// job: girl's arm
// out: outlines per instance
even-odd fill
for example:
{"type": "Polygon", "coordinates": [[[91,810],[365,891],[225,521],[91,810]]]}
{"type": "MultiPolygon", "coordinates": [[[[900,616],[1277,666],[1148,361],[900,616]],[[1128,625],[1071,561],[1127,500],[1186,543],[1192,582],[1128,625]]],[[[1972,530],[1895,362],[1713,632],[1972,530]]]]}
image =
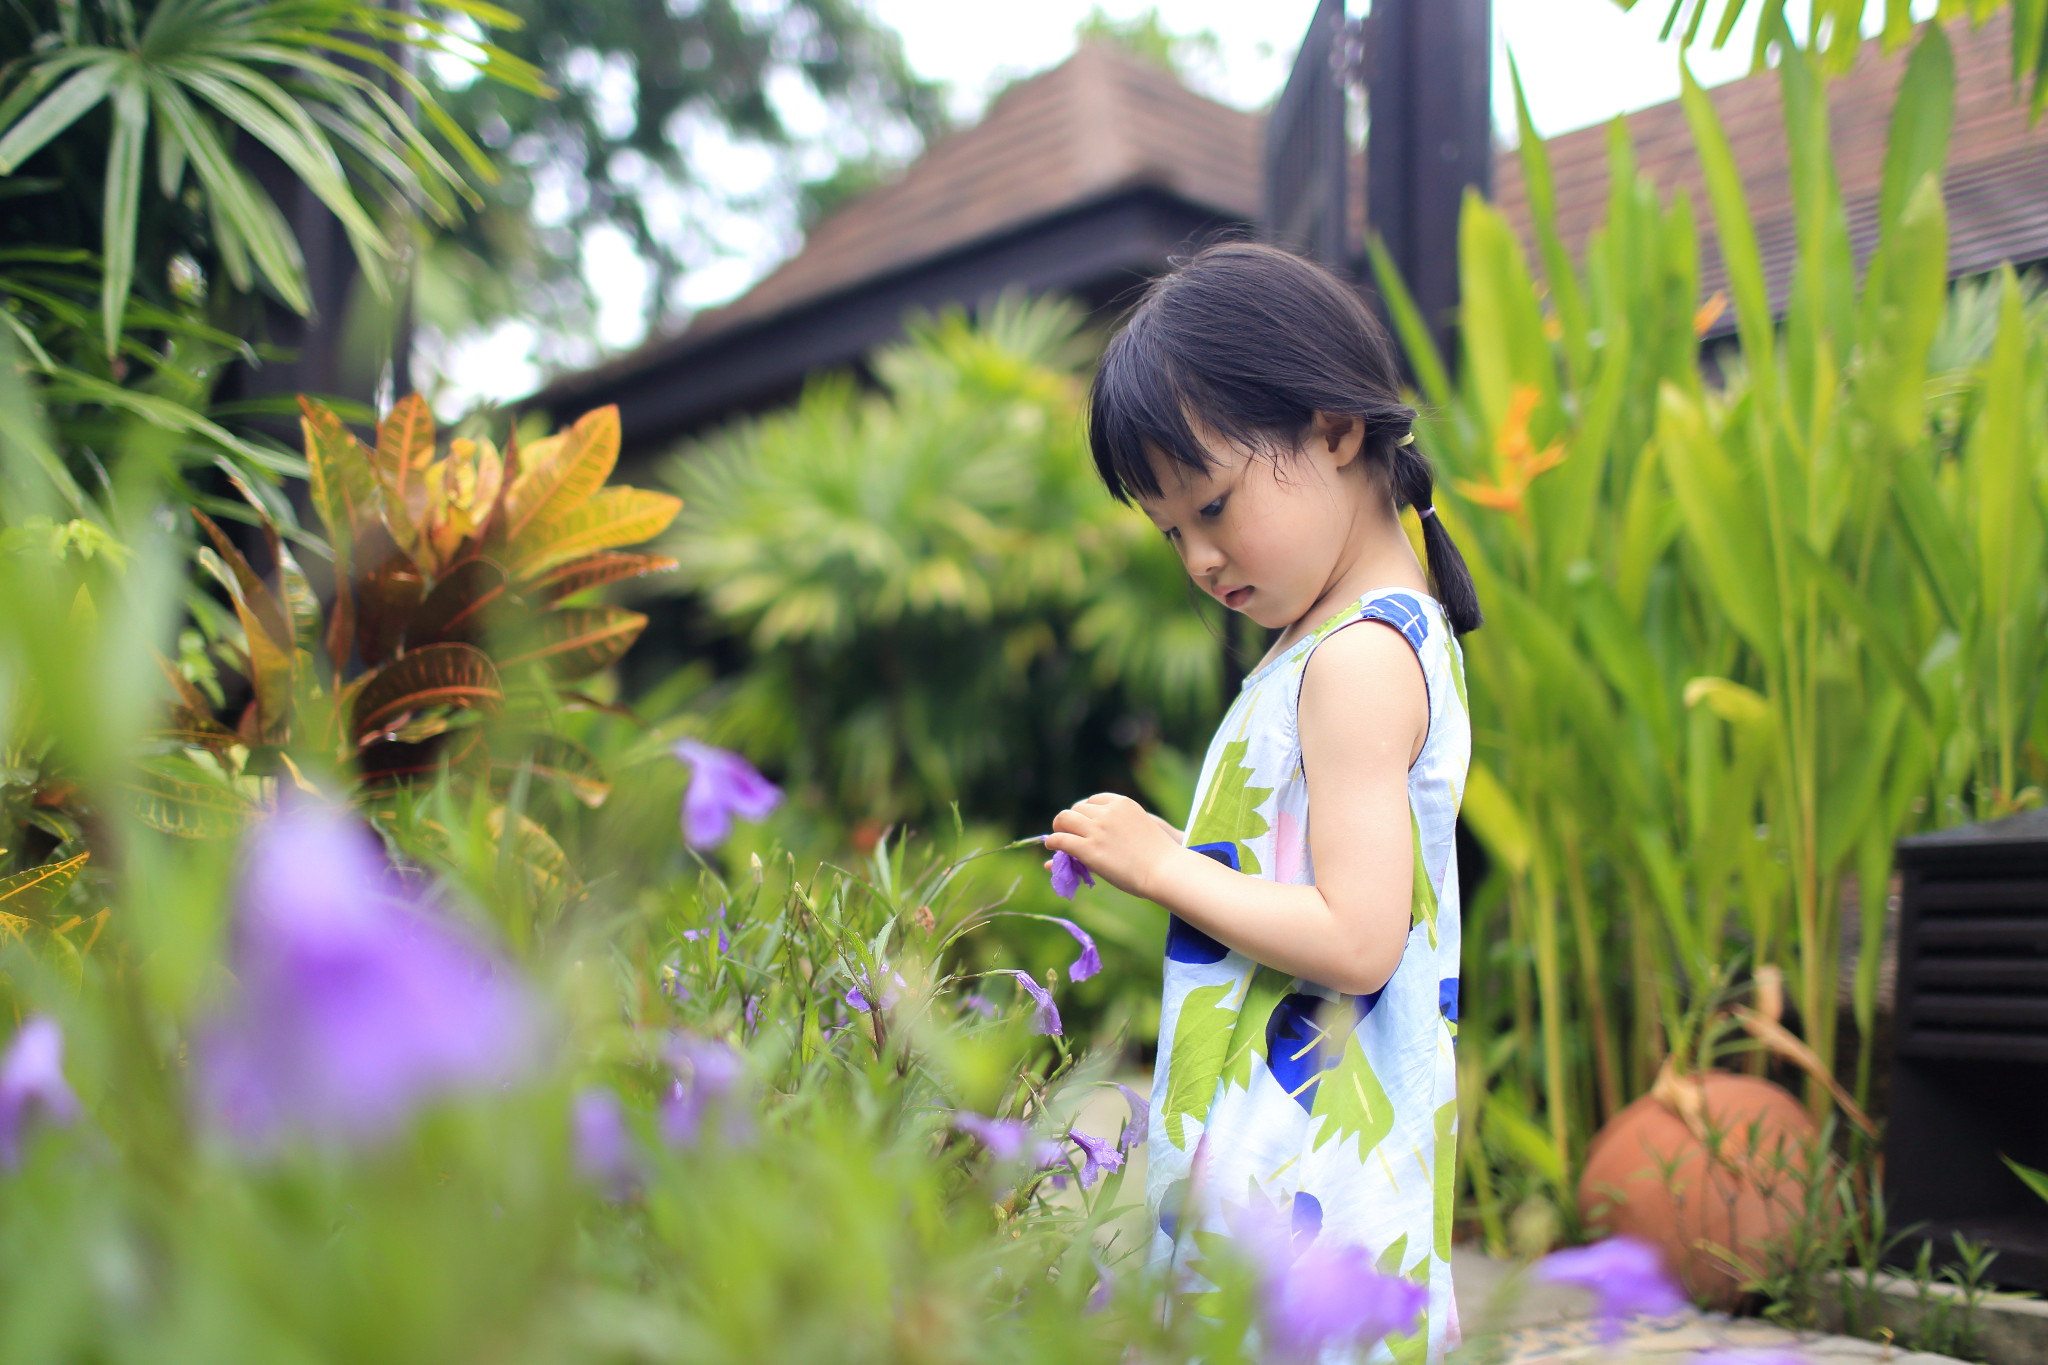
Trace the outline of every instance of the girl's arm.
{"type": "Polygon", "coordinates": [[[1414,652],[1393,628],[1367,621],[1341,630],[1317,647],[1304,673],[1298,718],[1312,816],[1309,834],[1316,884],[1292,886],[1242,874],[1175,842],[1161,822],[1125,796],[1093,796],[1056,816],[1046,848],[1068,853],[1124,891],[1153,901],[1257,962],[1348,994],[1380,990],[1398,967],[1410,925],[1414,857],[1406,775],[1428,732],[1427,689],[1414,652]]]}

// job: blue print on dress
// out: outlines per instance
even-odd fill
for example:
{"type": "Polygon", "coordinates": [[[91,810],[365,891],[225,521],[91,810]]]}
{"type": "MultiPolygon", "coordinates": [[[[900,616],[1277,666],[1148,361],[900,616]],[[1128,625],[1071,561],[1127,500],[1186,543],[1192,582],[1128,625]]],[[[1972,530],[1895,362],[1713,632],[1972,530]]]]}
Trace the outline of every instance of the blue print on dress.
{"type": "Polygon", "coordinates": [[[1298,1256],[1312,1244],[1320,1234],[1323,1224],[1323,1210],[1320,1200],[1306,1191],[1299,1191],[1294,1195],[1291,1206],[1291,1237],[1293,1253],[1298,1256]]]}
{"type": "MultiPolygon", "coordinates": [[[[1194,964],[1205,964],[1221,961],[1229,950],[1222,944],[1177,916],[1170,916],[1166,957],[1172,961],[1194,964]]],[[[1234,871],[1239,870],[1237,848],[1233,840],[1194,846],[1193,850],[1229,867],[1234,871]]]]}
{"type": "MultiPolygon", "coordinates": [[[[1276,1083],[1307,1112],[1311,1111],[1321,1074],[1327,1069],[1322,1029],[1318,1025],[1318,1017],[1325,1002],[1322,997],[1297,993],[1282,997],[1267,1019],[1265,1035],[1268,1068],[1276,1083]]],[[[1335,1063],[1334,1050],[1327,1061],[1335,1063]]]]}
{"type": "Polygon", "coordinates": [[[1413,597],[1400,593],[1391,593],[1368,601],[1361,610],[1361,619],[1376,620],[1394,627],[1407,639],[1413,649],[1420,651],[1428,635],[1429,625],[1420,605],[1413,597]]]}
{"type": "Polygon", "coordinates": [[[1459,1016],[1459,978],[1448,978],[1441,981],[1439,987],[1439,1011],[1448,1022],[1457,1023],[1459,1016]]]}

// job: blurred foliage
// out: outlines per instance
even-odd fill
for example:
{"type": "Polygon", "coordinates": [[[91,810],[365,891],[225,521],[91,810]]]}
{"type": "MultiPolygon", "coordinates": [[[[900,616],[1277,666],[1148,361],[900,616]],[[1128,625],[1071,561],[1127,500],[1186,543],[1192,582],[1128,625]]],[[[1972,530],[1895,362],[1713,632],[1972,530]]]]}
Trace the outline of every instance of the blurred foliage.
{"type": "MultiPolygon", "coordinates": [[[[110,471],[133,515],[118,526],[125,554],[54,552],[57,498],[26,449],[41,423],[0,336],[0,467],[10,478],[10,552],[0,562],[0,720],[35,728],[99,813],[95,846],[118,853],[90,892],[107,913],[95,945],[65,953],[32,932],[0,934],[0,1008],[11,1047],[18,1019],[44,1015],[63,1028],[63,1073],[83,1112],[67,1124],[8,1108],[21,1159],[0,1180],[0,1356],[17,1363],[186,1359],[1099,1362],[1249,1359],[1250,1284],[1226,1276],[1219,1319],[1162,1322],[1122,1173],[1082,1186],[1075,1124],[1113,1144],[1128,1112],[1103,1086],[1105,1061],[1033,1026],[1034,1002],[1010,977],[980,975],[964,958],[1004,905],[1005,858],[888,840],[845,870],[728,847],[716,865],[681,861],[669,788],[651,781],[652,801],[608,803],[559,826],[583,873],[544,886],[513,875],[485,808],[447,772],[396,792],[377,827],[412,884],[508,951],[547,1004],[553,1047],[532,1058],[524,1079],[431,1102],[397,1135],[365,1149],[311,1135],[257,1155],[236,1147],[196,1103],[188,1052],[235,986],[224,966],[248,907],[236,889],[242,834],[220,829],[172,839],[136,818],[122,796],[164,693],[152,647],[167,644],[180,619],[178,531],[145,443],[110,471]],[[1020,1123],[1026,1151],[1010,1157],[959,1127],[968,1113],[1020,1123]],[[665,805],[666,856],[646,859],[641,818],[665,805]],[[610,1148],[592,1142],[592,1102],[623,1121],[610,1148]],[[702,1059],[736,1047],[738,1070],[712,1089],[702,1059]],[[692,1125],[676,1117],[686,1085],[704,1106],[692,1125]]],[[[358,1058],[375,1067],[380,1042],[362,1039],[358,1058]]]]}
{"type": "MultiPolygon", "coordinates": [[[[1892,52],[1912,41],[1916,25],[1913,0],[1813,0],[1805,6],[1805,32],[1796,36],[1803,48],[1822,57],[1822,72],[1833,76],[1849,70],[1856,60],[1867,20],[1878,25],[1884,51],[1892,52]]],[[[1676,39],[1682,48],[1702,40],[1718,51],[1725,46],[1745,12],[1758,17],[1753,44],[1753,69],[1762,70],[1770,60],[1770,49],[1787,17],[1786,0],[1614,0],[1624,10],[1665,7],[1660,39],[1676,39]]],[[[2048,51],[2041,44],[2048,8],[2041,0],[1939,0],[1932,16],[1945,23],[1964,17],[1976,26],[2009,9],[2013,25],[2012,74],[2015,86],[2031,86],[2037,113],[2048,96],[2041,79],[2048,70],[2048,51]]]]}
{"type": "Polygon", "coordinates": [[[438,81],[438,98],[500,158],[505,175],[485,190],[486,207],[455,231],[432,238],[422,258],[421,319],[448,336],[507,316],[533,321],[543,336],[543,360],[587,364],[594,356],[572,349],[591,333],[597,305],[583,273],[583,250],[593,233],[614,229],[650,271],[644,309],[649,326],[684,314],[675,286],[691,271],[715,263],[723,220],[737,213],[774,217],[779,196],[830,195],[839,167],[900,165],[947,126],[941,87],[912,73],[896,35],[852,0],[779,0],[765,5],[716,0],[684,5],[642,0],[593,6],[557,0],[514,0],[504,8],[519,26],[496,40],[542,72],[555,93],[545,98],[511,85],[478,82],[465,70],[438,81]],[[742,157],[766,163],[754,184],[735,188],[733,162],[742,157]],[[812,107],[822,107],[821,130],[789,123],[810,123],[812,107]]]}
{"type": "Polygon", "coordinates": [[[1718,386],[1703,378],[1698,341],[1729,301],[1699,302],[1694,208],[1637,173],[1624,122],[1613,125],[1608,217],[1575,264],[1558,237],[1548,155],[1522,112],[1522,150],[1540,274],[1500,212],[1470,199],[1461,228],[1464,358],[1455,384],[1383,259],[1380,272],[1428,400],[1422,441],[1450,478],[1439,508],[1470,561],[1490,623],[1467,643],[1477,740],[1463,811],[1495,871],[1467,900],[1469,1017],[1460,1021],[1467,1172],[1489,1240],[1506,1245],[1517,1206],[1571,1207],[1576,1166],[1598,1124],[1651,1086],[1678,1003],[1736,956],[1785,971],[1803,1037],[1868,1096],[1892,842],[1903,833],[2038,806],[2048,775],[2043,626],[2048,607],[2048,447],[2041,442],[2048,336],[2012,273],[1947,292],[1947,223],[1939,189],[1954,89],[1949,47],[1939,25],[1923,28],[1896,98],[1874,257],[1858,272],[1828,143],[1824,55],[1783,42],[1780,71],[1799,248],[1786,295],[1772,296],[1737,172],[1710,102],[1689,79],[1684,92],[1737,321],[1736,341],[1711,351],[1718,386]]]}
{"type": "Polygon", "coordinates": [[[687,504],[667,551],[681,562],[680,584],[700,593],[723,628],[743,641],[745,665],[710,698],[715,735],[780,770],[846,820],[935,827],[951,804],[1022,834],[1043,831],[1054,812],[1093,790],[1171,790],[1173,760],[1156,754],[1198,748],[1218,710],[1223,656],[1211,603],[1197,606],[1172,550],[1143,517],[1102,497],[1080,425],[1081,369],[1091,352],[1071,307],[1005,298],[972,322],[961,312],[913,323],[908,339],[872,358],[879,392],[839,376],[814,382],[793,409],[741,424],[677,455],[668,478],[687,504]]]}

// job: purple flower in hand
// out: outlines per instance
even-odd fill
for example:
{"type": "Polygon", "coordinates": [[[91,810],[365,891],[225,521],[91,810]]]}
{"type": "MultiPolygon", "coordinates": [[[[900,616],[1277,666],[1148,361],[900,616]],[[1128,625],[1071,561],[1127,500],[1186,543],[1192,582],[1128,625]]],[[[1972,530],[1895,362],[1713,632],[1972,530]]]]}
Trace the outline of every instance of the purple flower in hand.
{"type": "Polygon", "coordinates": [[[674,755],[692,766],[692,777],[682,805],[682,824],[690,846],[701,849],[718,846],[729,836],[734,818],[756,821],[763,819],[783,800],[783,794],[739,754],[685,738],[673,746],[674,755]]]}
{"type": "Polygon", "coordinates": [[[1120,1170],[1124,1160],[1124,1154],[1109,1142],[1073,1128],[1067,1136],[1083,1150],[1084,1168],[1080,1177],[1082,1189],[1091,1188],[1105,1173],[1120,1170]]]}
{"type": "Polygon", "coordinates": [[[1062,1034],[1062,1022],[1050,990],[1036,982],[1027,972],[1011,970],[1004,973],[1015,978],[1036,1004],[1033,1020],[1034,1031],[1041,1035],[1058,1036],[1062,1034]]]}
{"type": "Polygon", "coordinates": [[[1370,1251],[1362,1247],[1314,1243],[1297,1256],[1291,1256],[1291,1242],[1275,1243],[1290,1248],[1288,1256],[1268,1259],[1262,1267],[1260,1303],[1267,1339],[1278,1358],[1299,1361],[1315,1360],[1331,1347],[1357,1347],[1362,1353],[1387,1336],[1411,1332],[1427,1301],[1428,1289],[1404,1278],[1378,1274],[1370,1251]]]}
{"type": "Polygon", "coordinates": [[[1075,983],[1084,982],[1102,970],[1102,964],[1097,947],[1091,935],[1071,920],[1047,915],[1045,918],[1065,929],[1081,946],[1082,952],[1068,970],[1068,979],[1075,983]]]}
{"type": "Polygon", "coordinates": [[[575,1168],[580,1175],[603,1188],[612,1200],[623,1199],[639,1180],[638,1160],[618,1099],[612,1091],[603,1087],[590,1087],[576,1095],[571,1112],[571,1135],[575,1168]]]}
{"type": "Polygon", "coordinates": [[[1126,1152],[1146,1142],[1149,1123],[1150,1106],[1148,1099],[1126,1084],[1117,1083],[1115,1087],[1127,1101],[1130,1116],[1119,1142],[1119,1150],[1126,1152]]]}
{"type": "Polygon", "coordinates": [[[1080,885],[1084,883],[1091,887],[1095,886],[1095,879],[1087,866],[1064,851],[1055,851],[1051,857],[1050,875],[1052,888],[1059,897],[1070,900],[1074,898],[1080,885]]]}
{"type": "Polygon", "coordinates": [[[247,1149],[266,1149],[290,1133],[353,1144],[374,1141],[398,1129],[421,1107],[447,1094],[497,1087],[529,1068],[540,1040],[537,1009],[522,982],[458,923],[430,906],[393,871],[372,833],[343,814],[300,801],[281,810],[250,832],[237,893],[231,964],[238,991],[200,1031],[195,1054],[199,1096],[214,1120],[247,1149]]]}
{"type": "MultiPolygon", "coordinates": [[[[675,1147],[694,1145],[702,1117],[707,1107],[727,1097],[745,1071],[740,1055],[723,1042],[678,1033],[668,1049],[668,1060],[678,1075],[660,1109],[660,1125],[663,1139],[675,1147]]],[[[736,1138],[744,1129],[743,1123],[728,1123],[728,1138],[736,1138]]]]}
{"type": "Polygon", "coordinates": [[[30,1114],[38,1112],[49,1121],[66,1124],[77,1118],[78,1101],[64,1079],[62,1067],[63,1037],[59,1024],[47,1016],[33,1016],[24,1023],[0,1059],[0,1168],[13,1169],[19,1162],[21,1145],[30,1114]]]}
{"type": "Polygon", "coordinates": [[[1592,1245],[1555,1252],[1538,1261],[1533,1269],[1537,1279],[1589,1289],[1595,1294],[1601,1340],[1611,1343],[1622,1335],[1622,1319],[1638,1315],[1662,1316],[1682,1310],[1687,1302],[1667,1273],[1658,1250],[1649,1244],[1629,1237],[1614,1237],[1592,1245]]]}

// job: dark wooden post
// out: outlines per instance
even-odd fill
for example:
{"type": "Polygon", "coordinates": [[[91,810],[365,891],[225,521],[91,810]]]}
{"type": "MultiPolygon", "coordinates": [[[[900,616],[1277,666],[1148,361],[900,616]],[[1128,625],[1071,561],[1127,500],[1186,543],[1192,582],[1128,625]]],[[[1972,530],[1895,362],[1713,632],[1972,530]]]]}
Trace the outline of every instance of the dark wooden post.
{"type": "Polygon", "coordinates": [[[1356,244],[1349,220],[1348,163],[1352,159],[1346,131],[1349,72],[1347,31],[1342,0],[1321,0],[1304,38],[1288,82],[1267,121],[1262,232],[1268,240],[1347,274],[1353,269],[1356,244]]]}
{"type": "Polygon", "coordinates": [[[1441,354],[1451,363],[1459,292],[1457,247],[1460,209],[1467,186],[1488,194],[1494,153],[1490,102],[1491,0],[1375,0],[1364,26],[1364,73],[1368,110],[1365,198],[1367,228],[1381,239],[1436,337],[1441,354]]]}

